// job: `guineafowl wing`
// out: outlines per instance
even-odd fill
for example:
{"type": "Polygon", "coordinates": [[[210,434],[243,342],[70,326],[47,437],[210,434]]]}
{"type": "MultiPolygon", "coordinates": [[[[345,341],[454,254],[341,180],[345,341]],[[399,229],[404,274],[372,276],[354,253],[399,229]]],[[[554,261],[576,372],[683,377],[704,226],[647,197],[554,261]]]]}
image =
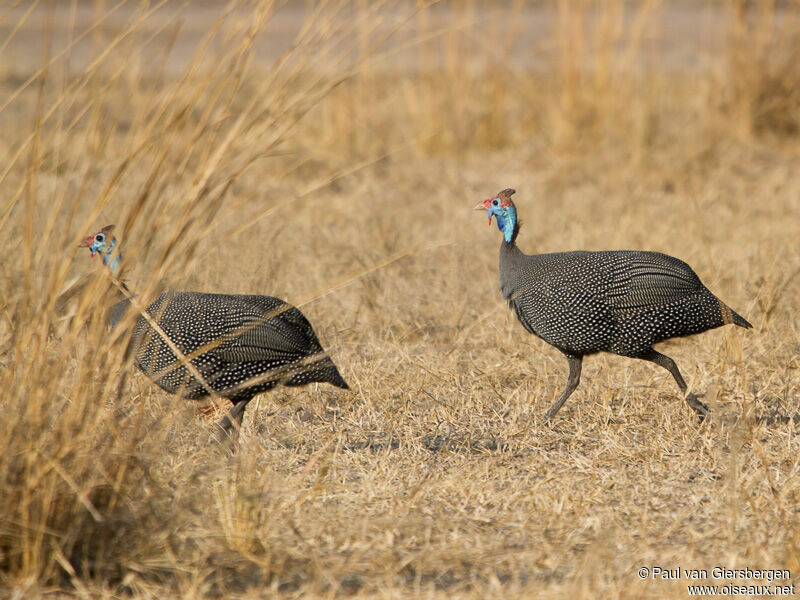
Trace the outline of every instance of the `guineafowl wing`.
{"type": "Polygon", "coordinates": [[[671,256],[654,252],[626,251],[597,253],[603,255],[600,264],[607,265],[609,272],[608,286],[603,296],[616,314],[631,314],[643,311],[651,311],[655,308],[668,305],[706,289],[689,265],[671,256]]]}
{"type": "MultiPolygon", "coordinates": [[[[240,306],[231,309],[235,314],[235,326],[228,329],[228,335],[233,336],[213,351],[218,357],[229,362],[264,361],[292,362],[300,358],[322,352],[323,350],[310,324],[300,311],[275,298],[260,296],[244,296],[239,298],[240,306]]],[[[232,308],[229,301],[225,308],[232,308]]],[[[228,322],[234,324],[234,319],[230,318],[228,322]]]]}

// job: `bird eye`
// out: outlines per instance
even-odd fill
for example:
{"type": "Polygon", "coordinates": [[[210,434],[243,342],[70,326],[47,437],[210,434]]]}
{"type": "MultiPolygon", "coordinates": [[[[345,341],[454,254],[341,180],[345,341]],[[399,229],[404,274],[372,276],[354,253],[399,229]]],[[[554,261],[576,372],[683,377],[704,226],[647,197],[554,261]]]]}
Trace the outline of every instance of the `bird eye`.
{"type": "Polygon", "coordinates": [[[105,237],[104,234],[100,233],[98,233],[95,237],[95,241],[99,243],[105,242],[104,241],[105,237]]]}
{"type": "Polygon", "coordinates": [[[493,205],[496,206],[499,204],[499,201],[496,197],[492,202],[493,205]]]}

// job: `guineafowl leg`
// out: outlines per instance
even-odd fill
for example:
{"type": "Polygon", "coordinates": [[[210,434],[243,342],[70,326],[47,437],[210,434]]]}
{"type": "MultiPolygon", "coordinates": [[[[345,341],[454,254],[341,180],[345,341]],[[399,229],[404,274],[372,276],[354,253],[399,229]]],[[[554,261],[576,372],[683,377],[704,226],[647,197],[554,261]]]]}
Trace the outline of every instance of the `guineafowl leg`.
{"type": "Polygon", "coordinates": [[[234,447],[237,445],[242,422],[245,409],[250,399],[237,401],[234,405],[223,418],[219,424],[218,441],[224,441],[229,440],[233,443],[234,447]]]}
{"type": "Polygon", "coordinates": [[[566,355],[569,362],[569,373],[568,380],[564,389],[559,397],[553,405],[546,412],[544,418],[545,423],[549,422],[561,408],[568,398],[574,391],[577,387],[579,383],[582,364],[582,356],[566,355]]]}
{"type": "Polygon", "coordinates": [[[647,353],[639,357],[640,358],[654,363],[664,368],[670,372],[675,380],[685,398],[686,403],[703,418],[708,412],[708,408],[706,404],[699,400],[700,395],[691,393],[686,396],[687,386],[675,362],[669,357],[656,351],[651,348],[647,353]]]}

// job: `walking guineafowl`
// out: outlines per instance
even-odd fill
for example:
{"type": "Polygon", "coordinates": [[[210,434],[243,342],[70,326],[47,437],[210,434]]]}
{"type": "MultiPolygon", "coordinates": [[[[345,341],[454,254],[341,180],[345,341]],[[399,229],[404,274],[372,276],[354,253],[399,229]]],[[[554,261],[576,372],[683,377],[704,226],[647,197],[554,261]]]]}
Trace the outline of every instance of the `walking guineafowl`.
{"type": "MultiPolygon", "coordinates": [[[[236,442],[246,405],[253,397],[278,385],[299,386],[314,382],[325,382],[344,389],[349,389],[334,363],[324,352],[312,327],[301,311],[278,298],[260,295],[240,295],[187,292],[164,292],[145,310],[169,340],[169,343],[143,314],[137,319],[129,347],[137,367],[165,391],[191,399],[200,399],[214,393],[231,401],[234,405],[220,424],[221,432],[236,442]],[[170,345],[184,355],[184,364],[170,345]],[[193,368],[186,368],[186,358],[193,368]]],[[[89,248],[91,256],[102,255],[104,263],[114,272],[121,259],[111,225],[84,239],[80,246],[89,248]]],[[[112,327],[121,320],[130,303],[127,299],[112,307],[110,318],[112,327]]]]}
{"type": "MultiPolygon", "coordinates": [[[[687,386],[674,361],[653,349],[653,345],[669,338],[692,335],[730,323],[746,328],[753,326],[712,294],[686,263],[662,253],[641,251],[579,251],[534,255],[526,255],[515,245],[520,226],[511,197],[516,190],[506,188],[495,196],[477,204],[474,210],[487,210],[490,225],[493,216],[503,236],[500,250],[499,269],[501,292],[526,330],[559,349],[568,358],[569,374],[565,389],[545,414],[545,421],[550,421],[578,386],[583,357],[598,352],[607,352],[652,362],[670,371],[683,395],[687,393],[687,386]]],[[[704,418],[708,407],[691,393],[685,397],[687,403],[704,418]]]]}

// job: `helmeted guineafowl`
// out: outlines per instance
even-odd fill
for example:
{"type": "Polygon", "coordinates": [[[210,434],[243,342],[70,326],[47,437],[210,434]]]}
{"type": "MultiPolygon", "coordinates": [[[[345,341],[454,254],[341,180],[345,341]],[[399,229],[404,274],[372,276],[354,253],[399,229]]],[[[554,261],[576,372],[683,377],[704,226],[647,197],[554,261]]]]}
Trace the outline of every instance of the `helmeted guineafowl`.
{"type": "MultiPolygon", "coordinates": [[[[221,431],[236,441],[247,403],[256,395],[278,385],[299,386],[314,382],[325,382],[344,389],[349,389],[334,363],[325,353],[312,327],[301,311],[278,298],[260,295],[240,295],[187,292],[164,292],[146,309],[147,313],[185,358],[189,359],[192,369],[181,363],[170,345],[142,314],[137,319],[129,347],[134,354],[135,365],[163,389],[190,399],[202,399],[212,392],[233,402],[230,412],[220,423],[221,431]]],[[[116,246],[112,225],[87,238],[79,245],[89,248],[91,255],[102,254],[104,263],[114,271],[119,264],[121,256],[116,246]]],[[[110,318],[112,327],[121,320],[130,303],[127,299],[112,307],[110,318]]]]}
{"type": "MultiPolygon", "coordinates": [[[[752,325],[712,294],[686,263],[662,253],[642,251],[579,251],[534,255],[526,255],[515,245],[520,226],[511,197],[515,190],[505,189],[495,196],[477,204],[474,210],[487,210],[490,225],[493,215],[504,238],[500,248],[499,271],[501,292],[526,330],[559,349],[569,360],[569,377],[563,392],[545,414],[545,421],[549,421],[578,386],[583,357],[598,352],[606,352],[649,361],[661,366],[670,372],[684,395],[688,388],[673,360],[653,349],[653,345],[669,338],[692,335],[730,323],[749,329],[752,325]]],[[[688,394],[685,401],[703,417],[708,407],[694,394],[688,394]]]]}

